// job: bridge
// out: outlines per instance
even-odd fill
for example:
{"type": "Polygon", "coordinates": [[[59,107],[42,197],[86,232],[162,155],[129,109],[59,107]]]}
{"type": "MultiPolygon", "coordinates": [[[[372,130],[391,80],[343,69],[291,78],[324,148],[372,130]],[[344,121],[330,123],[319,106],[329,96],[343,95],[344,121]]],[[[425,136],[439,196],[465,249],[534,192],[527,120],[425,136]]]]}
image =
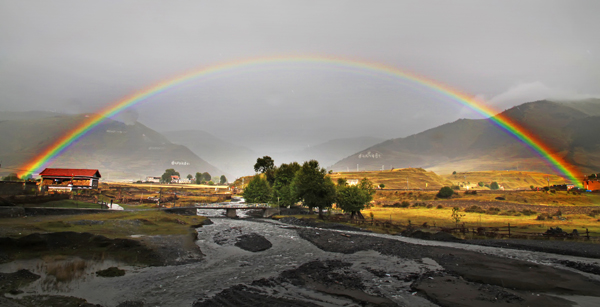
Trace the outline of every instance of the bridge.
{"type": "Polygon", "coordinates": [[[263,203],[254,204],[238,203],[225,202],[221,203],[197,204],[192,208],[201,209],[217,209],[226,210],[226,217],[232,218],[236,218],[237,214],[236,210],[239,209],[245,210],[258,209],[263,210],[263,217],[267,217],[277,212],[278,208],[273,208],[267,204],[263,203]]]}

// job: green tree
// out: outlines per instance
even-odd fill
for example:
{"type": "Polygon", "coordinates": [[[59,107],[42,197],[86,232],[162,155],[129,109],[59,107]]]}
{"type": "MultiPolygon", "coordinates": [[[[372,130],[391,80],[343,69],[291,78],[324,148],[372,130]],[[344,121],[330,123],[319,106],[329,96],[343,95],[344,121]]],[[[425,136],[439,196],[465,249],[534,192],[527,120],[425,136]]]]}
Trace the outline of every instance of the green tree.
{"type": "Polygon", "coordinates": [[[338,180],[337,193],[337,204],[340,209],[346,213],[351,212],[351,219],[355,218],[355,216],[361,219],[364,219],[360,211],[364,209],[366,204],[369,202],[371,197],[368,190],[361,189],[361,186],[348,186],[345,181],[338,180]]]}
{"type": "Polygon", "coordinates": [[[373,200],[373,196],[376,192],[376,191],[372,182],[365,177],[366,178],[361,179],[361,180],[358,185],[361,190],[365,191],[365,192],[367,196],[367,201],[365,202],[369,203],[373,200]]]}
{"type": "Polygon", "coordinates": [[[385,188],[385,184],[384,183],[380,183],[382,184],[379,184],[380,189],[384,189],[385,188]]]}
{"type": "Polygon", "coordinates": [[[10,173],[1,180],[6,181],[19,181],[21,180],[18,175],[17,173],[10,173]]]}
{"type": "Polygon", "coordinates": [[[220,178],[219,183],[221,184],[225,184],[227,183],[227,179],[225,175],[221,175],[220,178]]]}
{"type": "Polygon", "coordinates": [[[195,183],[197,184],[201,184],[202,180],[202,173],[198,172],[196,172],[195,177],[195,183]]]}
{"type": "Polygon", "coordinates": [[[498,183],[494,181],[494,183],[493,181],[490,185],[490,189],[492,190],[496,190],[500,188],[499,187],[498,183]]]}
{"type": "Polygon", "coordinates": [[[452,174],[455,175],[458,173],[455,171],[454,170],[452,174]]]}
{"type": "Polygon", "coordinates": [[[259,175],[253,176],[253,178],[244,189],[243,195],[247,203],[267,203],[271,200],[272,194],[272,190],[268,183],[266,179],[259,175]]]}
{"type": "Polygon", "coordinates": [[[170,176],[180,176],[179,172],[178,172],[173,169],[166,169],[165,172],[161,177],[161,182],[164,183],[171,183],[172,177],[170,176]]]}
{"type": "Polygon", "coordinates": [[[211,181],[212,177],[211,176],[208,172],[203,172],[201,178],[201,182],[207,182],[211,181]]]}
{"type": "Polygon", "coordinates": [[[258,158],[256,163],[254,166],[254,171],[260,173],[264,173],[269,170],[273,170],[275,167],[274,160],[269,156],[263,156],[262,158],[258,158]]]}
{"type": "Polygon", "coordinates": [[[451,215],[452,220],[456,223],[455,224],[456,228],[458,228],[458,224],[462,218],[463,217],[466,215],[460,213],[460,208],[456,207],[453,207],[451,215]]]}
{"type": "Polygon", "coordinates": [[[256,163],[254,167],[255,172],[264,173],[266,176],[267,181],[272,185],[274,184],[275,178],[275,172],[276,168],[274,162],[274,160],[269,156],[263,156],[262,158],[258,158],[256,163]]]}
{"type": "Polygon", "coordinates": [[[188,180],[192,180],[193,178],[194,177],[190,174],[188,174],[187,177],[188,180]]]}
{"type": "Polygon", "coordinates": [[[273,185],[273,203],[278,203],[280,207],[284,207],[291,206],[298,202],[299,200],[294,194],[291,188],[291,184],[294,178],[296,173],[301,167],[297,162],[293,162],[285,165],[285,163],[275,170],[275,179],[273,185]]]}
{"type": "Polygon", "coordinates": [[[318,208],[319,212],[319,218],[323,219],[323,208],[330,208],[335,201],[336,197],[336,190],[335,185],[327,174],[325,169],[319,167],[319,163],[315,160],[311,160],[304,163],[295,175],[291,185],[294,195],[299,199],[312,211],[313,208],[318,208]]]}
{"type": "Polygon", "coordinates": [[[480,187],[484,187],[485,185],[485,183],[483,182],[478,182],[478,184],[480,187]]]}
{"type": "Polygon", "coordinates": [[[454,193],[454,191],[451,187],[445,186],[439,190],[439,191],[436,196],[439,198],[447,198],[451,197],[454,193]]]}

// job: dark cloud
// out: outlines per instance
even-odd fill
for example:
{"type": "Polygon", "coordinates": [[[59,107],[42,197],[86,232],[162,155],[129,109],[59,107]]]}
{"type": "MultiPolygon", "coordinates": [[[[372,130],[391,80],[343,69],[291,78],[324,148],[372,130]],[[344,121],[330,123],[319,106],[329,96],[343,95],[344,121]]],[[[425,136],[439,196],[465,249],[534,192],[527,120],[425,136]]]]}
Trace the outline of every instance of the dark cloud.
{"type": "MultiPolygon", "coordinates": [[[[0,1],[0,102],[3,109],[13,111],[34,109],[90,112],[146,87],[195,68],[256,56],[321,54],[363,59],[413,71],[471,94],[486,98],[499,109],[535,98],[598,96],[600,79],[600,19],[596,16],[600,9],[598,1],[348,1],[96,1],[0,1]]],[[[212,80],[192,82],[138,105],[139,120],[157,130],[203,129],[235,141],[262,148],[301,146],[318,143],[329,138],[368,135],[382,137],[400,137],[462,117],[477,116],[445,98],[395,82],[363,74],[352,74],[320,69],[286,69],[265,72],[259,69],[212,80]]]]}

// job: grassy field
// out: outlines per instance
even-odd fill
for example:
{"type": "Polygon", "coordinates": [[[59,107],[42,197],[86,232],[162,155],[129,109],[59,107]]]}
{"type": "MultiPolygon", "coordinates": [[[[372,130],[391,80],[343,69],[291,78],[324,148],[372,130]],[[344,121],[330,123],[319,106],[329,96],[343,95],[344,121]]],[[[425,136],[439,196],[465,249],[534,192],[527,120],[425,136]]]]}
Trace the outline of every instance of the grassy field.
{"type": "Polygon", "coordinates": [[[122,211],[83,215],[51,216],[36,216],[0,219],[0,237],[21,237],[32,233],[69,231],[76,232],[86,232],[99,235],[103,235],[110,238],[125,238],[134,235],[160,235],[189,234],[192,225],[200,224],[205,218],[200,216],[186,216],[170,214],[160,211],[148,210],[150,211],[128,212],[122,211]]]}
{"type": "Polygon", "coordinates": [[[404,169],[396,169],[389,171],[377,171],[355,172],[335,172],[329,175],[335,183],[338,178],[344,178],[348,180],[359,180],[363,178],[368,178],[374,185],[385,184],[385,189],[403,189],[407,188],[407,180],[409,189],[437,189],[451,184],[451,182],[444,178],[434,173],[421,169],[408,168],[404,169]]]}
{"type": "Polygon", "coordinates": [[[441,176],[456,185],[468,186],[472,189],[486,189],[488,188],[478,186],[479,181],[488,184],[494,181],[501,185],[506,189],[530,189],[530,186],[539,187],[543,187],[548,185],[548,179],[550,185],[560,185],[566,183],[565,179],[559,176],[551,174],[547,174],[536,172],[512,171],[479,171],[475,172],[458,172],[455,174],[441,176]]]}
{"type": "Polygon", "coordinates": [[[25,204],[24,207],[40,207],[61,208],[77,208],[98,209],[102,209],[101,205],[87,202],[72,200],[66,199],[68,200],[61,200],[53,201],[37,204],[25,204]]]}

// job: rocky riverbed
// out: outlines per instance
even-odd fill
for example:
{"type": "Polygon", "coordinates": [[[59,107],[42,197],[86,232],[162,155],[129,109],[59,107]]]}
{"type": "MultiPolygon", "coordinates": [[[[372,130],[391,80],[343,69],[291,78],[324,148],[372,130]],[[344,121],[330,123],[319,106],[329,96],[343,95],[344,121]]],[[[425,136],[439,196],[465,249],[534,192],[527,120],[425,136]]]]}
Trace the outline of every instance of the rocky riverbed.
{"type": "MultiPolygon", "coordinates": [[[[355,229],[321,229],[295,223],[287,224],[279,221],[213,218],[213,223],[199,228],[194,250],[199,248],[201,254],[197,257],[181,251],[171,256],[189,260],[161,266],[138,267],[103,259],[84,260],[84,264],[74,264],[68,267],[85,267],[77,278],[62,281],[62,287],[43,286],[43,282],[50,283],[48,267],[34,261],[0,265],[0,272],[11,273],[23,268],[42,278],[30,280],[16,291],[5,293],[0,303],[7,302],[15,306],[34,306],[48,297],[72,297],[84,299],[85,304],[110,307],[115,306],[436,306],[579,306],[600,305],[598,259],[450,242],[427,241],[413,238],[360,232],[355,229]],[[125,273],[121,276],[100,277],[94,272],[116,266],[125,273]]],[[[162,254],[169,255],[169,239],[144,238],[145,242],[159,246],[162,254]]],[[[190,251],[180,243],[173,242],[175,250],[190,251]]],[[[21,271],[20,276],[34,276],[21,271]]]]}

